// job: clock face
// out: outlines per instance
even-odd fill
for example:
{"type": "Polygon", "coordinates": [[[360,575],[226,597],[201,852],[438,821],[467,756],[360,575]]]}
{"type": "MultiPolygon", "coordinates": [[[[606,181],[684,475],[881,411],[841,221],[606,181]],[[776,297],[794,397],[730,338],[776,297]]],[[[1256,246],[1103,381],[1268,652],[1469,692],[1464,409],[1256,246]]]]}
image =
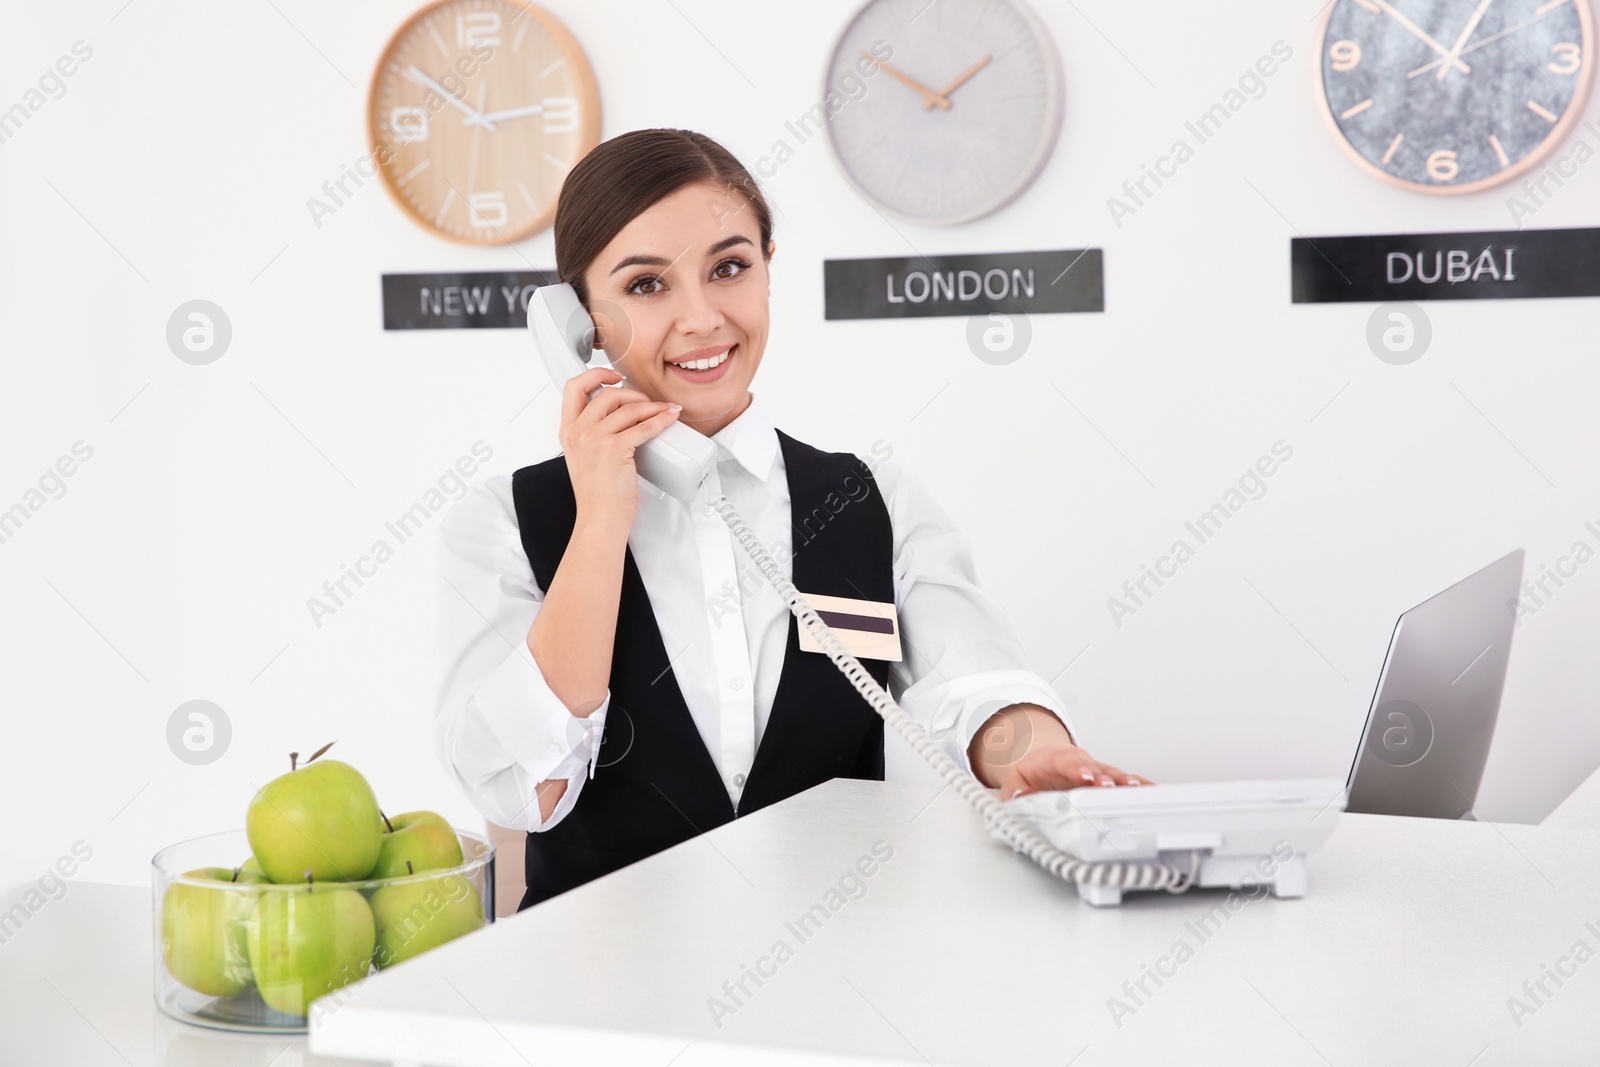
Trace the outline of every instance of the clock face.
{"type": "Polygon", "coordinates": [[[423,226],[444,237],[471,244],[495,244],[516,240],[547,227],[553,220],[558,192],[569,169],[599,142],[600,112],[594,77],[583,51],[562,24],[538,7],[501,0],[445,0],[419,11],[395,34],[378,63],[369,100],[369,137],[383,180],[404,210],[423,226]]]}
{"type": "Polygon", "coordinates": [[[1317,72],[1321,104],[1339,139],[1363,167],[1390,182],[1429,193],[1470,193],[1506,181],[1533,167],[1558,144],[1582,113],[1592,79],[1594,32],[1589,0],[1335,0],[1324,22],[1317,72]]]}
{"type": "Polygon", "coordinates": [[[949,224],[971,220],[992,212],[1019,194],[1043,167],[1055,143],[1063,109],[1063,85],[1058,54],[1045,28],[1022,3],[1004,0],[870,0],[842,33],[828,66],[823,106],[833,116],[825,122],[837,159],[850,181],[864,196],[888,212],[919,222],[949,224]]]}

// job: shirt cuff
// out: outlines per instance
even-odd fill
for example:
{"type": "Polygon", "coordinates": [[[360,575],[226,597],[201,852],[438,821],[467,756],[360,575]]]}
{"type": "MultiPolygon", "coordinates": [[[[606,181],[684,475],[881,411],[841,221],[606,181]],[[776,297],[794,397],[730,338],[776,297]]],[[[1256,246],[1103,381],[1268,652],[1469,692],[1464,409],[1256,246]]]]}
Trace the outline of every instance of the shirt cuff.
{"type": "Polygon", "coordinates": [[[574,776],[587,764],[592,779],[611,694],[607,692],[599,708],[585,718],[575,716],[552,691],[525,643],[519,643],[499,665],[482,678],[474,690],[473,703],[504,748],[536,781],[574,776]]]}
{"type": "Polygon", "coordinates": [[[973,774],[968,752],[972,741],[990,717],[1007,706],[1026,703],[1040,706],[1051,712],[1063,723],[1073,744],[1078,742],[1062,701],[1049,684],[1036,674],[1025,670],[995,670],[968,675],[939,684],[924,693],[918,703],[934,710],[926,722],[931,724],[930,735],[968,774],[973,774]]]}

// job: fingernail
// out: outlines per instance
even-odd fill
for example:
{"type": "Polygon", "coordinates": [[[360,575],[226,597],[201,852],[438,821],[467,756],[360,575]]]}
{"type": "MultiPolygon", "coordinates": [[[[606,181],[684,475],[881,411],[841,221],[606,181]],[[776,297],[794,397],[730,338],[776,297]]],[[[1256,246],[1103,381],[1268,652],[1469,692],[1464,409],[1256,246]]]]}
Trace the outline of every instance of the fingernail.
{"type": "Polygon", "coordinates": [[[1094,774],[1089,768],[1082,768],[1080,772],[1082,780],[1092,783],[1096,779],[1094,774]]]}
{"type": "Polygon", "coordinates": [[[1125,785],[1132,786],[1138,786],[1142,784],[1137,780],[1129,778],[1125,785]]]}
{"type": "Polygon", "coordinates": [[[680,412],[683,406],[675,403],[670,403],[667,408],[673,412],[680,412]]]}

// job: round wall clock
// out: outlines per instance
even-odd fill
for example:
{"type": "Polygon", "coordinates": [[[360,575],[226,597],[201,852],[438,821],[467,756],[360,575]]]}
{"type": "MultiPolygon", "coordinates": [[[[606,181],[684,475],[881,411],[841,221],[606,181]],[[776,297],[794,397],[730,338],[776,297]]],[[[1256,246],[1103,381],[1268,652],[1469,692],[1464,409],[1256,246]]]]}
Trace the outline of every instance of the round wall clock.
{"type": "Polygon", "coordinates": [[[551,225],[559,191],[568,170],[599,142],[600,108],[595,78],[583,50],[562,24],[539,7],[502,0],[444,0],[419,10],[395,33],[382,54],[373,76],[368,109],[368,137],[383,181],[404,211],[427,230],[458,242],[485,245],[514,241],[551,225]]]}
{"type": "Polygon", "coordinates": [[[1339,142],[1368,172],[1401,187],[1434,194],[1469,193],[1509,180],[1538,164],[1564,137],[1582,115],[1593,77],[1594,25],[1589,0],[1335,0],[1323,21],[1316,70],[1318,100],[1339,142]]]}
{"type": "Polygon", "coordinates": [[[857,191],[888,213],[922,223],[956,224],[990,214],[1022,192],[1042,170],[1054,146],[1061,122],[1064,94],[1059,55],[1044,25],[1018,0],[869,0],[841,33],[828,65],[823,98],[832,116],[826,123],[835,158],[857,191]]]}

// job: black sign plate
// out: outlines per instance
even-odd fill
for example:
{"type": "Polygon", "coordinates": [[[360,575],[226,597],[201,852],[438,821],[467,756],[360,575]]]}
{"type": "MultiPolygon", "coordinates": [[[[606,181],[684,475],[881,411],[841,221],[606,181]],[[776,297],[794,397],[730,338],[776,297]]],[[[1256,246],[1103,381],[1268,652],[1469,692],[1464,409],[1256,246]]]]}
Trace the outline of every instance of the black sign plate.
{"type": "Polygon", "coordinates": [[[1294,303],[1367,302],[1600,296],[1600,228],[1302,238],[1291,239],[1292,299],[1294,303]]]}
{"type": "Polygon", "coordinates": [[[825,319],[834,320],[984,315],[991,313],[1043,313],[1100,312],[1104,310],[1103,257],[1101,249],[1093,249],[832,260],[824,261],[825,319]]]}
{"type": "Polygon", "coordinates": [[[559,281],[554,271],[533,270],[506,272],[387,274],[382,276],[384,330],[487,328],[525,328],[528,302],[534,288],[559,281]]]}

